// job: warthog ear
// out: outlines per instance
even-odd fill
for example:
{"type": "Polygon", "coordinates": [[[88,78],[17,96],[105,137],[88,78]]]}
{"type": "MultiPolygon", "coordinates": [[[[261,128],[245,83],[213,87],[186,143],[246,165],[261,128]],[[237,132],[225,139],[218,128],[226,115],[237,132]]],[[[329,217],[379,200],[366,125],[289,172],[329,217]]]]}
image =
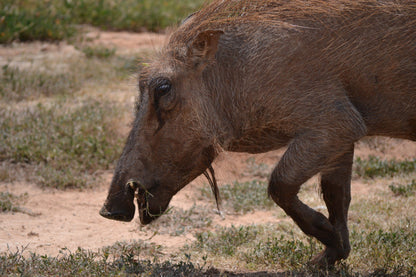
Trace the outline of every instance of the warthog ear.
{"type": "Polygon", "coordinates": [[[220,37],[224,32],[220,30],[208,30],[199,33],[191,43],[188,49],[188,57],[190,58],[192,63],[195,68],[201,68],[201,69],[214,60],[217,50],[220,37]]]}

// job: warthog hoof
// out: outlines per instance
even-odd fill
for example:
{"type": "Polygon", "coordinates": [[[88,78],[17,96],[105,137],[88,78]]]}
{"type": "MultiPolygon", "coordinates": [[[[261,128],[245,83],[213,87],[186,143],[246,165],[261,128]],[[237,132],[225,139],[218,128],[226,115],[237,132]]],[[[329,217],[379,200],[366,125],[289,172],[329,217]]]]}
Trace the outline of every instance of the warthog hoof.
{"type": "Polygon", "coordinates": [[[321,268],[327,268],[332,266],[338,261],[342,259],[346,259],[348,256],[349,252],[348,250],[338,249],[327,247],[325,247],[327,248],[313,258],[310,262],[311,265],[317,266],[321,268]]]}

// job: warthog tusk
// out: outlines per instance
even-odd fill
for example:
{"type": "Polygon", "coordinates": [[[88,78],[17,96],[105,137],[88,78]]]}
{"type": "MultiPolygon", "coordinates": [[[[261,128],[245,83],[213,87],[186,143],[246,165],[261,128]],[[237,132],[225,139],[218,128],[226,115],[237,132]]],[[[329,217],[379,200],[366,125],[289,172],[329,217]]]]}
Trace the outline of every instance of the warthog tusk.
{"type": "Polygon", "coordinates": [[[154,195],[147,191],[147,189],[139,182],[131,179],[131,180],[128,181],[125,186],[128,188],[132,189],[134,193],[134,197],[137,199],[138,199],[140,191],[141,189],[143,194],[144,192],[146,196],[148,196],[150,195],[152,198],[153,196],[154,195]]]}
{"type": "Polygon", "coordinates": [[[129,180],[126,184],[126,188],[131,188],[134,192],[134,198],[138,199],[139,183],[133,180],[129,180]]]}

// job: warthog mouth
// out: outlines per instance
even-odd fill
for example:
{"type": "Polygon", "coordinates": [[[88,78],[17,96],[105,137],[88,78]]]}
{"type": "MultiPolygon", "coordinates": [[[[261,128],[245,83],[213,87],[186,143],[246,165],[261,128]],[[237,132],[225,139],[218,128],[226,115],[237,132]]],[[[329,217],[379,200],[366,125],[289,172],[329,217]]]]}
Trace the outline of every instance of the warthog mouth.
{"type": "Polygon", "coordinates": [[[129,180],[126,184],[126,189],[131,190],[134,192],[134,198],[136,198],[137,203],[138,207],[140,222],[144,225],[148,224],[160,216],[162,214],[153,214],[150,212],[149,203],[149,197],[154,197],[140,182],[133,180],[129,180]]]}
{"type": "MultiPolygon", "coordinates": [[[[165,213],[169,201],[164,205],[157,207],[153,207],[150,203],[149,199],[155,196],[147,190],[139,181],[131,180],[126,183],[126,189],[134,191],[134,196],[137,201],[140,220],[141,224],[145,225],[150,223],[165,213]],[[153,208],[151,210],[151,205],[153,208]]],[[[223,217],[220,207],[221,200],[220,198],[219,191],[213,168],[210,165],[207,170],[208,171],[202,172],[207,179],[211,187],[216,202],[219,215],[223,217]]]]}

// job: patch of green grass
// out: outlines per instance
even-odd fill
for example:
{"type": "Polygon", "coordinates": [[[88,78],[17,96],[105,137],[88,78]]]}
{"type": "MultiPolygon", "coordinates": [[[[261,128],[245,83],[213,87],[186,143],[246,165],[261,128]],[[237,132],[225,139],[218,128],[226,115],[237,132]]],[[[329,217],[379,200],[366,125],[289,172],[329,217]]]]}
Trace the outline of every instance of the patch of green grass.
{"type": "Polygon", "coordinates": [[[316,250],[322,248],[315,240],[311,239],[306,243],[298,239],[288,238],[283,234],[279,237],[274,236],[265,240],[261,240],[248,251],[244,254],[244,258],[247,263],[258,265],[260,264],[269,266],[278,265],[283,268],[294,268],[301,267],[306,264],[319,252],[316,250]]]}
{"type": "Polygon", "coordinates": [[[90,0],[82,0],[78,1],[66,1],[66,7],[70,12],[74,23],[89,24],[105,29],[139,31],[146,29],[152,31],[157,31],[177,23],[191,13],[197,10],[202,5],[203,0],[192,1],[192,0],[179,1],[165,0],[132,0],[118,1],[102,0],[98,1],[90,0]]]}
{"type": "Polygon", "coordinates": [[[60,189],[75,188],[81,189],[91,187],[93,183],[96,183],[94,177],[88,171],[84,171],[82,167],[76,161],[71,163],[75,165],[72,167],[64,167],[67,166],[71,166],[68,162],[57,161],[63,163],[60,165],[53,165],[46,163],[42,163],[38,165],[34,173],[37,176],[32,180],[42,187],[47,187],[60,189]]]}
{"type": "Polygon", "coordinates": [[[122,148],[122,140],[115,128],[120,120],[119,107],[113,103],[99,102],[92,100],[86,100],[82,103],[77,103],[72,107],[66,103],[60,102],[49,107],[39,104],[33,107],[25,108],[18,111],[4,109],[0,110],[0,124],[2,144],[0,146],[0,161],[10,161],[18,163],[26,163],[38,165],[37,173],[39,177],[37,181],[40,185],[61,188],[66,188],[70,187],[81,188],[86,186],[84,175],[93,173],[98,170],[109,168],[118,157],[122,148]]]}
{"type": "Polygon", "coordinates": [[[397,196],[402,196],[407,197],[411,196],[415,194],[416,186],[416,180],[412,180],[412,182],[406,185],[398,184],[393,184],[389,185],[390,190],[397,196]]]}
{"type": "Polygon", "coordinates": [[[11,180],[10,169],[5,166],[4,163],[1,163],[0,166],[0,182],[7,182],[11,180]]]}
{"type": "Polygon", "coordinates": [[[378,268],[385,273],[393,275],[394,272],[401,272],[408,273],[412,272],[413,275],[402,274],[402,276],[415,276],[416,272],[414,266],[416,263],[416,258],[414,254],[416,250],[416,226],[411,218],[403,225],[393,226],[387,229],[366,230],[353,228],[351,234],[351,239],[352,251],[348,261],[354,268],[361,269],[373,269],[378,268]]]}
{"type": "Polygon", "coordinates": [[[174,208],[170,209],[157,220],[151,224],[146,226],[141,227],[142,230],[151,230],[160,234],[168,234],[172,236],[177,236],[182,235],[194,230],[204,228],[210,227],[212,223],[212,219],[209,215],[209,213],[205,207],[198,206],[194,205],[190,209],[186,210],[179,208],[174,208]]]}
{"type": "Polygon", "coordinates": [[[257,236],[261,229],[257,226],[251,225],[253,226],[238,226],[240,227],[233,226],[229,228],[217,228],[215,232],[208,231],[204,232],[197,233],[195,236],[197,240],[194,246],[197,249],[202,249],[210,253],[214,253],[218,255],[227,256],[233,256],[241,251],[240,247],[249,244],[255,240],[256,240],[257,236]]]}
{"type": "Polygon", "coordinates": [[[415,197],[395,197],[392,193],[387,190],[383,190],[372,194],[358,195],[353,198],[349,213],[349,226],[359,229],[368,230],[380,229],[385,230],[390,229],[394,226],[400,226],[404,216],[413,216],[416,212],[415,197]]]}
{"type": "MultiPolygon", "coordinates": [[[[276,206],[275,205],[274,202],[268,197],[267,192],[267,186],[266,182],[257,180],[246,182],[235,182],[231,185],[232,184],[225,184],[219,188],[224,207],[233,209],[236,213],[245,213],[256,210],[261,209],[268,209],[276,206]]],[[[201,196],[204,198],[210,198],[212,193],[209,188],[202,188],[201,191],[201,196]]]]}
{"type": "Polygon", "coordinates": [[[116,49],[114,48],[110,48],[112,49],[102,46],[86,46],[81,49],[82,51],[86,56],[88,58],[96,57],[97,58],[106,59],[111,57],[115,55],[116,51],[116,49]]]}
{"type": "Polygon", "coordinates": [[[16,0],[2,0],[0,3],[0,43],[10,43],[16,40],[22,41],[41,40],[51,41],[60,40],[73,36],[76,30],[71,23],[72,20],[69,13],[62,11],[62,4],[58,4],[60,1],[46,1],[24,0],[14,1],[16,0]]]}
{"type": "Polygon", "coordinates": [[[97,252],[89,251],[80,248],[74,252],[63,249],[60,255],[55,257],[30,253],[29,258],[24,253],[24,249],[13,252],[9,251],[0,254],[0,275],[3,276],[71,276],[168,276],[203,276],[205,272],[201,267],[195,265],[189,261],[181,261],[177,263],[173,263],[168,261],[158,263],[147,260],[140,260],[137,255],[142,253],[142,247],[135,244],[132,246],[124,245],[120,247],[113,246],[97,252]]]}
{"type": "Polygon", "coordinates": [[[214,232],[208,231],[195,234],[197,240],[193,245],[193,249],[199,249],[211,255],[218,255],[226,257],[234,257],[238,260],[244,261],[250,268],[262,268],[266,267],[271,268],[276,265],[281,267],[294,269],[302,266],[308,262],[312,257],[321,248],[315,240],[310,239],[306,242],[302,241],[291,232],[288,232],[276,225],[250,225],[237,227],[233,226],[227,228],[217,228],[214,232]]]}
{"type": "Polygon", "coordinates": [[[71,93],[73,93],[80,88],[84,80],[74,71],[68,74],[62,73],[54,73],[44,72],[33,69],[21,69],[5,65],[0,72],[0,99],[5,99],[15,101],[20,101],[28,99],[34,100],[40,96],[48,96],[65,95],[71,93]]]}
{"type": "Polygon", "coordinates": [[[70,38],[76,31],[75,24],[87,24],[104,29],[115,30],[144,31],[142,30],[157,31],[178,23],[188,15],[200,8],[204,0],[187,0],[183,1],[161,0],[80,0],[76,1],[62,0],[37,1],[32,0],[2,0],[0,4],[0,43],[9,43],[15,40],[23,41],[38,40],[60,40],[70,38]]]}
{"type": "Polygon", "coordinates": [[[370,156],[367,160],[362,160],[361,158],[357,158],[354,163],[354,170],[356,174],[360,177],[370,178],[379,177],[391,177],[395,176],[399,174],[408,174],[416,171],[416,160],[410,161],[401,161],[389,160],[391,161],[382,160],[374,156],[370,156]]]}
{"type": "Polygon", "coordinates": [[[142,240],[136,240],[134,241],[129,241],[117,242],[110,246],[103,247],[102,252],[103,256],[107,258],[105,259],[111,258],[117,260],[121,259],[126,253],[136,258],[141,257],[152,257],[153,261],[157,261],[161,257],[163,256],[163,251],[162,253],[163,248],[162,246],[154,243],[150,243],[142,240]]]}
{"type": "Polygon", "coordinates": [[[16,66],[4,65],[0,70],[0,100],[5,101],[10,101],[39,100],[40,97],[58,97],[73,96],[82,88],[89,84],[97,84],[110,83],[115,81],[119,82],[125,80],[132,74],[133,70],[138,70],[136,57],[129,57],[115,56],[111,50],[95,49],[91,48],[90,58],[88,59],[77,57],[70,60],[54,61],[46,60],[28,67],[20,68],[16,66]]]}
{"type": "Polygon", "coordinates": [[[250,157],[250,158],[246,160],[247,170],[247,171],[244,175],[265,179],[268,178],[271,172],[271,171],[270,167],[266,164],[262,163],[257,163],[254,157],[250,157]]]}
{"type": "Polygon", "coordinates": [[[0,213],[3,212],[17,212],[21,211],[21,209],[18,205],[27,197],[27,194],[22,194],[24,195],[17,196],[8,192],[0,192],[0,213]]]}
{"type": "Polygon", "coordinates": [[[196,242],[191,246],[194,250],[202,252],[202,255],[207,255],[208,260],[224,261],[229,260],[242,262],[238,268],[248,268],[252,270],[279,269],[291,270],[289,274],[303,274],[315,276],[316,274],[326,276],[357,276],[415,276],[416,272],[414,266],[416,259],[414,255],[416,246],[416,238],[415,225],[409,220],[405,228],[400,226],[394,226],[389,229],[361,229],[357,231],[354,227],[351,236],[352,251],[350,257],[326,272],[308,265],[309,261],[323,249],[322,245],[314,239],[307,239],[305,235],[282,229],[277,226],[256,225],[225,228],[217,228],[215,232],[205,232],[196,234],[196,242]]]}

